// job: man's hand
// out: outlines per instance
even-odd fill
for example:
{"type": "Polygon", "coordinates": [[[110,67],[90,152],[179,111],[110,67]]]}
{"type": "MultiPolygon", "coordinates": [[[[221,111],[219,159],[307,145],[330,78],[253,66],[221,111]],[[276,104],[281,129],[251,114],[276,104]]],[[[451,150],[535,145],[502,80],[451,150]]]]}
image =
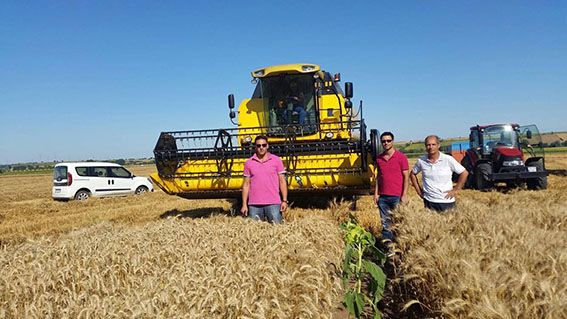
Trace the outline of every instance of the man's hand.
{"type": "Polygon", "coordinates": [[[281,202],[280,207],[280,212],[282,212],[286,211],[286,210],[288,206],[288,204],[284,201],[285,202],[281,202]]]}
{"type": "Polygon", "coordinates": [[[401,197],[401,202],[403,203],[407,202],[408,197],[407,194],[403,194],[401,197]]]}
{"type": "Polygon", "coordinates": [[[445,191],[445,193],[446,193],[448,194],[444,197],[447,199],[451,199],[454,198],[458,190],[454,188],[448,191],[445,191]]]}
{"type": "Polygon", "coordinates": [[[247,205],[243,205],[241,209],[241,213],[245,216],[248,216],[248,209],[247,205]]]}
{"type": "Polygon", "coordinates": [[[377,203],[379,199],[379,194],[376,194],[375,192],[374,197],[374,203],[377,203]]]}

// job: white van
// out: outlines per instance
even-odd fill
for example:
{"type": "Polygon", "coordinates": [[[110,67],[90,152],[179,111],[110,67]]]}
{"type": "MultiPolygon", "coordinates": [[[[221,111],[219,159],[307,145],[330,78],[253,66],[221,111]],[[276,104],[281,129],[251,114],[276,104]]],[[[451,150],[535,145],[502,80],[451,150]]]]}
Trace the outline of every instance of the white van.
{"type": "Polygon", "coordinates": [[[70,199],[83,200],[87,199],[91,196],[101,197],[134,194],[142,194],[153,190],[153,185],[149,178],[135,176],[119,164],[100,162],[81,162],[79,163],[60,163],[55,166],[54,173],[52,195],[53,199],[58,200],[66,200],[70,199]]]}

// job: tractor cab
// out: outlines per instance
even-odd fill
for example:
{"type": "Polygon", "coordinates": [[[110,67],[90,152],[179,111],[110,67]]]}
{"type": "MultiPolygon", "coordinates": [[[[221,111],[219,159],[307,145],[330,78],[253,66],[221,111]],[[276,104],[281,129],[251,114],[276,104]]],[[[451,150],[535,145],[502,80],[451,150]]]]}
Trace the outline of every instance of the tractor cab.
{"type": "Polygon", "coordinates": [[[539,189],[546,188],[547,180],[547,173],[545,169],[543,145],[538,129],[535,125],[521,126],[517,124],[496,124],[483,126],[478,125],[471,128],[471,132],[469,136],[470,148],[461,162],[469,172],[468,186],[483,189],[491,188],[495,183],[504,182],[509,186],[527,183],[529,189],[539,189]]]}

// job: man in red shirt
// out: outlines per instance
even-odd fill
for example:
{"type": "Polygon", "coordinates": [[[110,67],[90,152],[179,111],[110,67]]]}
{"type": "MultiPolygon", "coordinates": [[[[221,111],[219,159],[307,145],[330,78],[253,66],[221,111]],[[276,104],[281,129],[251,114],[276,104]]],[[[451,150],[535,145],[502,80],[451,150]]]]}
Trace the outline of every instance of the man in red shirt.
{"type": "Polygon", "coordinates": [[[287,209],[288,202],[287,197],[287,186],[285,176],[286,172],[282,161],[279,157],[268,152],[269,144],[266,136],[257,136],[255,139],[256,153],[246,161],[243,172],[244,180],[242,188],[242,195],[243,205],[241,211],[244,215],[253,219],[262,220],[266,217],[270,223],[281,224],[282,217],[281,213],[287,209]]]}
{"type": "Polygon", "coordinates": [[[407,199],[407,194],[409,186],[409,164],[406,156],[393,148],[394,136],[392,132],[385,132],[381,134],[380,139],[384,150],[377,158],[376,169],[377,167],[376,184],[374,198],[378,205],[382,224],[382,234],[383,240],[393,242],[393,235],[390,229],[391,221],[391,217],[390,210],[394,209],[400,201],[404,203],[407,199]]]}

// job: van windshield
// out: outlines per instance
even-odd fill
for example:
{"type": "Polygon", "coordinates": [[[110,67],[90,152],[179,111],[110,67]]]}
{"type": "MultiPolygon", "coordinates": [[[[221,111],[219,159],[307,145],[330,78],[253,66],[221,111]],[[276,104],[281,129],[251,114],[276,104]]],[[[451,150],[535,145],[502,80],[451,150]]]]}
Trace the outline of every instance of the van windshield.
{"type": "Polygon", "coordinates": [[[54,170],[54,180],[60,181],[66,179],[67,179],[67,167],[65,166],[56,166],[54,170]]]}

